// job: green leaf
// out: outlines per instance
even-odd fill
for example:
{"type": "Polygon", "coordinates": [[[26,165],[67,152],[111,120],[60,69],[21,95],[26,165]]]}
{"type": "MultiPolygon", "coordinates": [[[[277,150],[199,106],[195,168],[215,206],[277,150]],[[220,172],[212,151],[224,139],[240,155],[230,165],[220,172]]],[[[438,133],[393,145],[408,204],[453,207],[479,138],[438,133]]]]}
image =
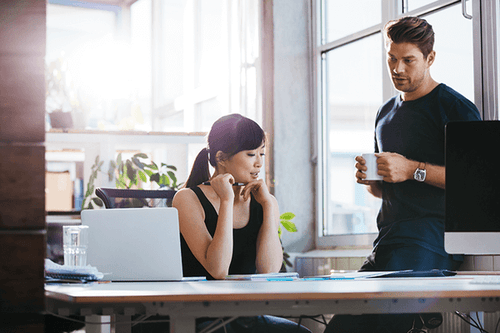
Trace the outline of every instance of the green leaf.
{"type": "Polygon", "coordinates": [[[159,169],[155,162],[152,161],[151,168],[153,170],[154,170],[158,171],[159,169]]]}
{"type": "Polygon", "coordinates": [[[175,175],[172,171],[168,171],[167,173],[169,176],[173,181],[175,184],[177,181],[177,179],[175,175]]]}
{"type": "Polygon", "coordinates": [[[154,173],[156,174],[152,174],[150,177],[150,181],[159,183],[160,181],[160,177],[159,173],[154,173]]]}
{"type": "Polygon", "coordinates": [[[176,171],[177,171],[177,168],[173,165],[168,165],[164,163],[162,163],[162,167],[164,166],[169,169],[176,171]]]}
{"type": "Polygon", "coordinates": [[[96,204],[97,206],[102,207],[103,207],[103,203],[101,199],[96,197],[94,197],[93,199],[92,197],[92,202],[96,204]]]}
{"type": "Polygon", "coordinates": [[[116,164],[115,162],[111,160],[109,163],[108,172],[108,180],[111,181],[114,179],[114,176],[116,168],[116,164]]]}
{"type": "Polygon", "coordinates": [[[280,215],[280,220],[293,220],[291,219],[295,218],[295,214],[294,214],[290,212],[286,212],[280,215]]]}
{"type": "Polygon", "coordinates": [[[136,178],[136,173],[134,169],[131,161],[129,160],[127,160],[126,163],[126,172],[127,176],[132,183],[136,178]]]}
{"type": "Polygon", "coordinates": [[[297,232],[297,229],[294,223],[286,220],[282,220],[280,221],[283,226],[287,231],[292,232],[297,232]]]}
{"type": "Polygon", "coordinates": [[[139,176],[140,178],[143,182],[147,182],[147,178],[145,173],[142,171],[138,171],[139,176]]]}
{"type": "Polygon", "coordinates": [[[144,169],[144,165],[139,159],[134,156],[133,158],[132,156],[132,160],[135,165],[141,169],[144,169]]]}
{"type": "Polygon", "coordinates": [[[116,183],[116,187],[119,188],[126,188],[128,187],[124,180],[122,179],[117,179],[116,183]]]}
{"type": "Polygon", "coordinates": [[[133,157],[146,159],[148,158],[147,154],[143,153],[138,153],[133,156],[133,157]]]}
{"type": "Polygon", "coordinates": [[[160,186],[164,185],[166,186],[170,186],[170,180],[167,175],[161,175],[159,184],[160,186]]]}

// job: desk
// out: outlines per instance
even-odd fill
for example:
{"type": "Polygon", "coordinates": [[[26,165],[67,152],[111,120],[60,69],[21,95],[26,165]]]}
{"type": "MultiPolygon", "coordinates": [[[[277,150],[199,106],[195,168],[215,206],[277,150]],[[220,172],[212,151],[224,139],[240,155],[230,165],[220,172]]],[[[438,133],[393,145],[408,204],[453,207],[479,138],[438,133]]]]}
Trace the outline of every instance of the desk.
{"type": "MultiPolygon", "coordinates": [[[[249,316],[265,314],[287,316],[330,314],[445,312],[500,311],[500,286],[471,284],[472,276],[455,276],[442,278],[382,278],[358,280],[298,281],[224,281],[111,283],[80,285],[46,285],[47,311],[61,315],[77,314],[86,316],[105,315],[116,316],[117,320],[128,321],[133,314],[156,314],[169,315],[171,319],[172,332],[195,332],[195,318],[202,316],[249,316]]],[[[131,330],[124,325],[117,325],[115,330],[126,332],[131,330]]]]}

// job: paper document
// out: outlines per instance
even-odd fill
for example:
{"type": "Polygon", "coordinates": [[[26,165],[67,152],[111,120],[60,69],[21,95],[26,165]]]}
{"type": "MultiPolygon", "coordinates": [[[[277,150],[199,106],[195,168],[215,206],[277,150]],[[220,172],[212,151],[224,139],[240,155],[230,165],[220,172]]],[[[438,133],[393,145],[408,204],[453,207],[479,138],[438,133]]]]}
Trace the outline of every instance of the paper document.
{"type": "Polygon", "coordinates": [[[299,274],[296,272],[282,272],[284,273],[279,273],[257,274],[252,274],[230,275],[226,276],[225,280],[240,280],[263,281],[290,281],[299,279],[299,274]]]}

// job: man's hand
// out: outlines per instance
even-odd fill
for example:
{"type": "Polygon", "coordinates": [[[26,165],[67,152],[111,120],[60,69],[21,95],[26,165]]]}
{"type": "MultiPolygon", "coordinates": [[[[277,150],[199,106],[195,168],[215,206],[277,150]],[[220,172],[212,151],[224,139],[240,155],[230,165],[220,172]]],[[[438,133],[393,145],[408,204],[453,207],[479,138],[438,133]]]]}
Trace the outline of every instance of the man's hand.
{"type": "Polygon", "coordinates": [[[374,196],[378,198],[382,198],[381,181],[365,180],[367,168],[365,159],[361,156],[356,156],[355,160],[356,160],[355,168],[357,169],[356,174],[356,181],[360,184],[367,185],[368,191],[374,196]]]}
{"type": "Polygon", "coordinates": [[[375,154],[378,157],[377,162],[380,176],[381,174],[385,182],[395,183],[399,183],[413,178],[413,174],[417,167],[419,163],[415,161],[410,160],[399,154],[387,152],[375,154]]]}

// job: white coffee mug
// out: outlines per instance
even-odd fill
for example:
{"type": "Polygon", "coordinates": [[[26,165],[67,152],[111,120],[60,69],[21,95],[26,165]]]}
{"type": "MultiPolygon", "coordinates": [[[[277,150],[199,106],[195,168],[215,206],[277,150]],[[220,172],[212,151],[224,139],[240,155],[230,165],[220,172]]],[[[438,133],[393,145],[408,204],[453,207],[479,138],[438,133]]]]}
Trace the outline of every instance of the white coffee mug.
{"type": "Polygon", "coordinates": [[[382,180],[383,178],[384,177],[378,174],[377,156],[373,153],[365,153],[367,154],[362,154],[362,156],[365,161],[367,169],[365,172],[366,176],[365,180],[382,180]]]}

